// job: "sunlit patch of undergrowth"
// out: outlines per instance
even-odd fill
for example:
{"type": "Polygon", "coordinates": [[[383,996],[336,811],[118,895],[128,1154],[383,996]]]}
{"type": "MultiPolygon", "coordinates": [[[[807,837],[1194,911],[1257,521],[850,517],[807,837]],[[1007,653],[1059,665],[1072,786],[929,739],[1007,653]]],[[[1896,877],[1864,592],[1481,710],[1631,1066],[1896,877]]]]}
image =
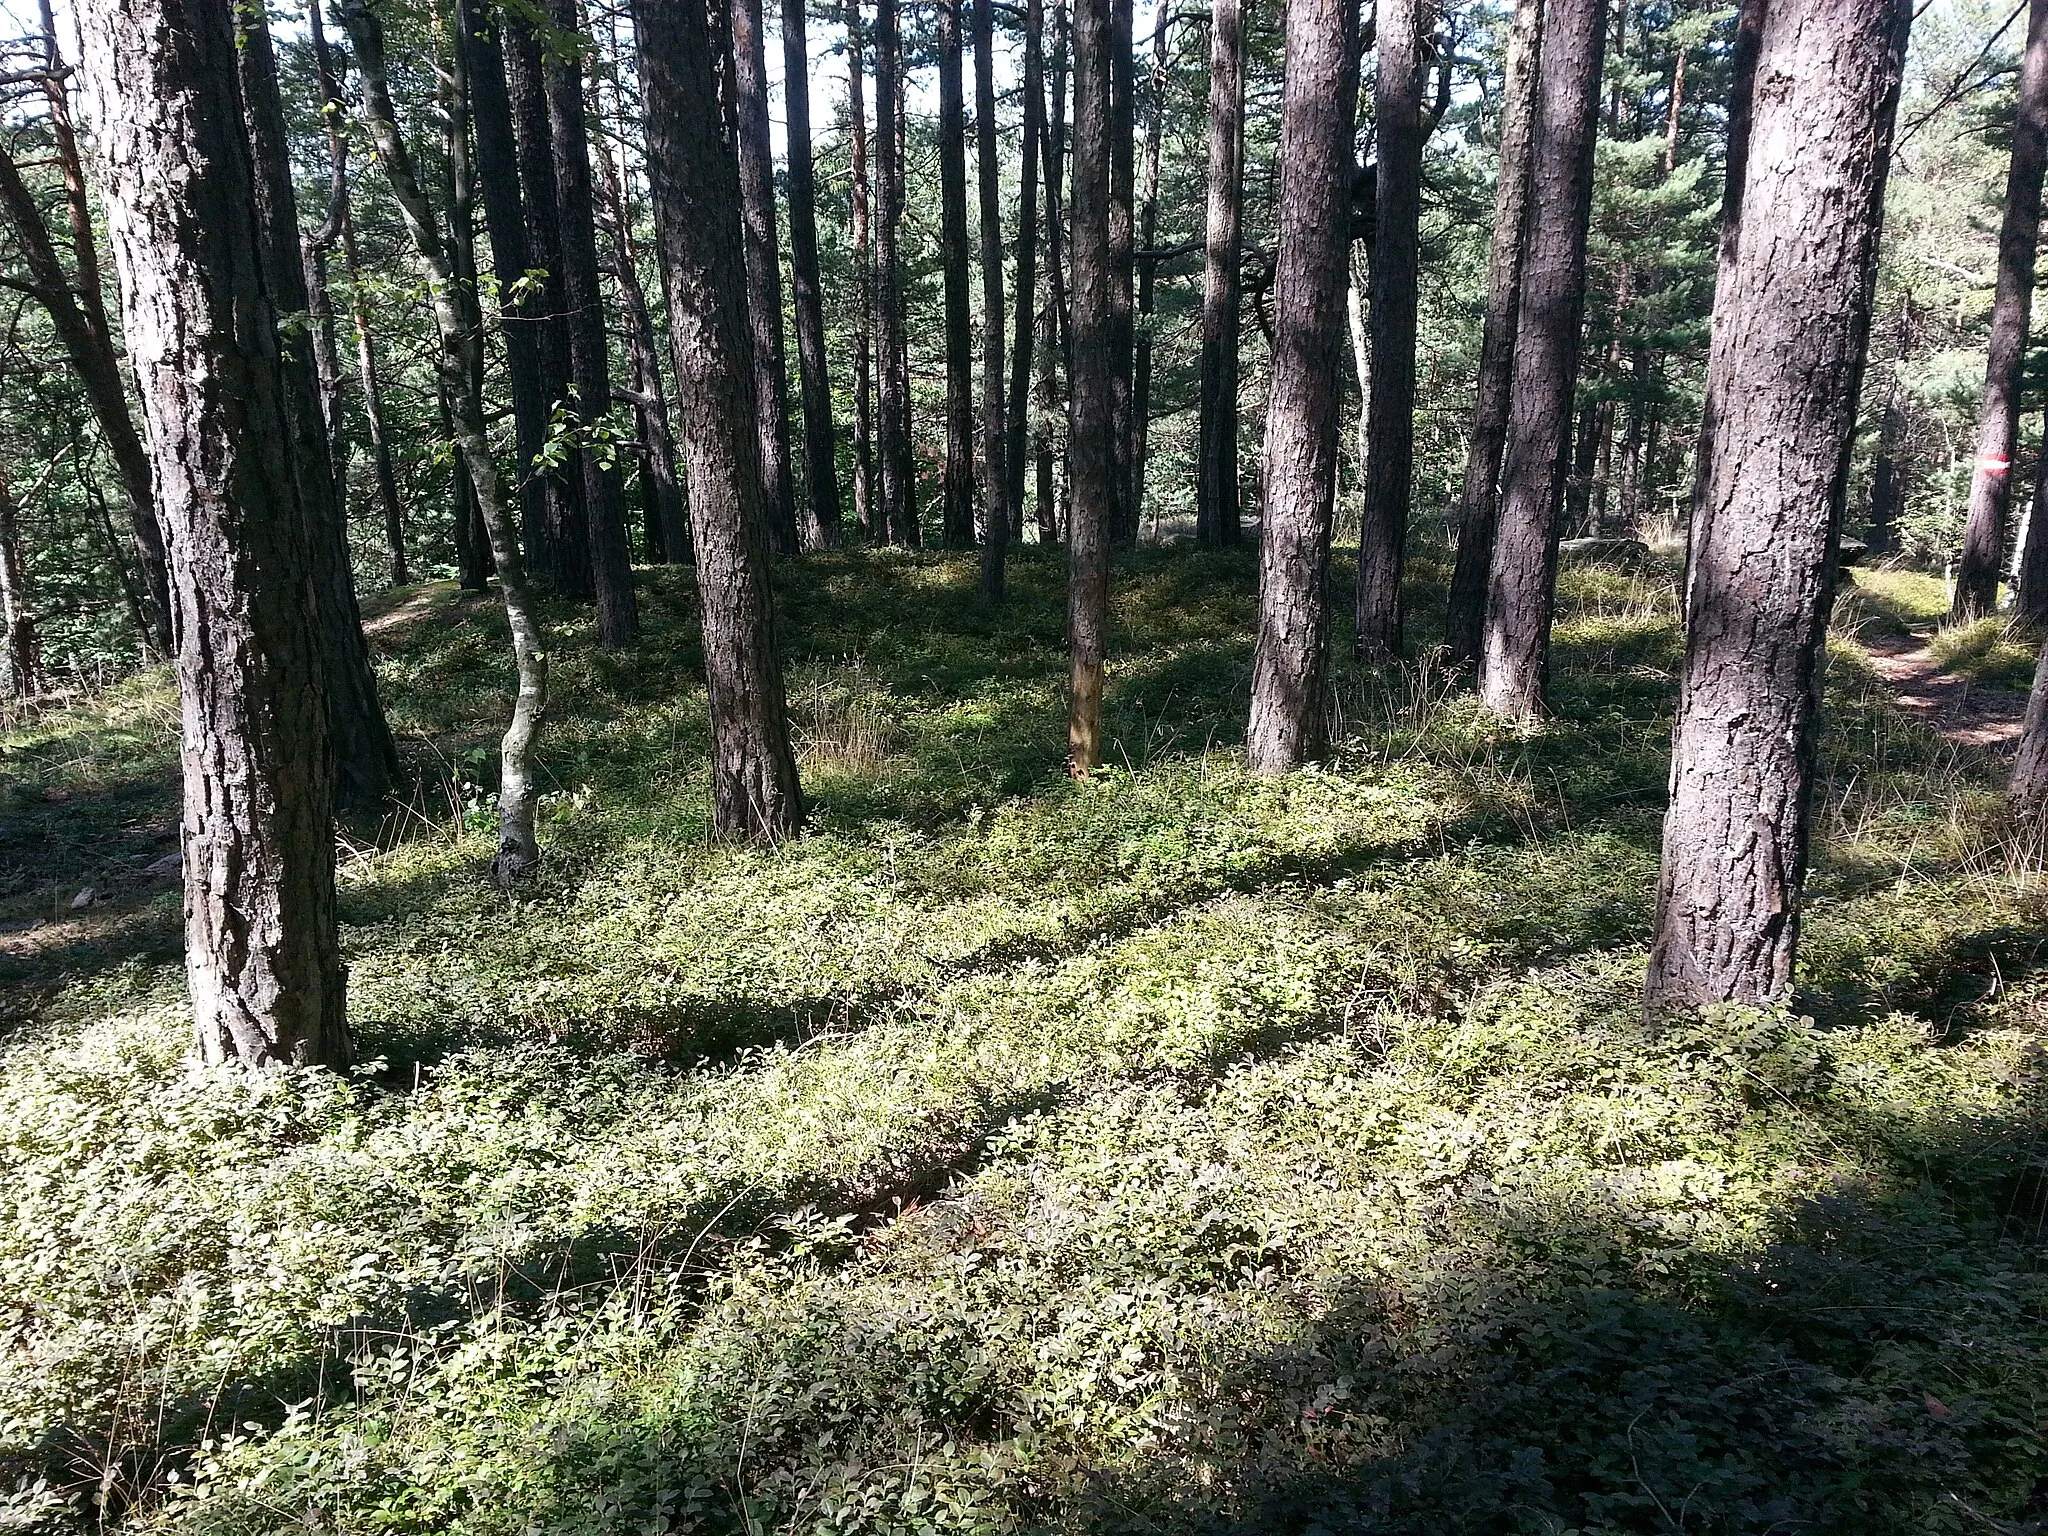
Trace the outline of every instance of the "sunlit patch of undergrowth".
{"type": "MultiPolygon", "coordinates": [[[[713,843],[689,574],[642,572],[645,641],[602,655],[564,607],[540,879],[510,899],[488,888],[490,757],[507,684],[499,620],[487,604],[435,596],[375,641],[418,788],[343,866],[343,934],[363,1070],[250,1077],[188,1065],[177,966],[120,935],[22,960],[34,1006],[0,1046],[0,1489],[0,1529],[428,1533],[1452,1530],[1955,1531],[1971,1518],[2028,1520],[2047,1469],[2035,1411],[2044,1321],[2044,946],[2037,873],[2001,852],[1995,768],[1900,716],[1846,645],[1833,659],[1799,1004],[1651,1031],[1638,1010],[1679,649],[1671,570],[1565,569],[1553,662],[1556,718],[1531,732],[1489,722],[1433,653],[1442,562],[1417,562],[1415,660],[1368,667],[1335,636],[1329,762],[1279,780],[1243,770],[1253,556],[1145,551],[1118,566],[1108,703],[1111,767],[1079,784],[1063,774],[1062,551],[1024,548],[1000,609],[979,602],[970,557],[843,551],[782,567],[783,645],[814,830],[772,849],[713,843]]],[[[122,747],[110,716],[48,722],[131,773],[168,770],[164,724],[122,747]]],[[[66,838],[95,826],[90,794],[52,810],[66,838]]]]}

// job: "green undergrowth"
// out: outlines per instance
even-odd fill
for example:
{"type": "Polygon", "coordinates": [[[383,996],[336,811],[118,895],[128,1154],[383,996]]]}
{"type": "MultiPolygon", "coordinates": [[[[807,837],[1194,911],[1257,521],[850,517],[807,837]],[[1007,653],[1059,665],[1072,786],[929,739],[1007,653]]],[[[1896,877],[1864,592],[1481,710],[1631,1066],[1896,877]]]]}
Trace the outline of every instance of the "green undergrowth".
{"type": "MultiPolygon", "coordinates": [[[[1117,570],[1108,770],[1081,785],[1063,777],[1062,566],[1026,549],[999,611],[979,604],[969,558],[843,553],[783,570],[784,645],[814,830],[771,850],[710,843],[693,592],[678,572],[641,573],[648,638],[609,655],[561,611],[542,878],[509,901],[487,890],[489,753],[507,700],[499,622],[482,602],[426,588],[376,641],[414,782],[407,810],[348,830],[342,905],[361,1070],[247,1076],[187,1062],[173,890],[140,885],[98,921],[7,937],[11,1034],[0,1048],[0,1503],[0,1530],[464,1532],[1581,1531],[2020,1531],[2043,1517],[2044,940],[2034,879],[1999,842],[1996,765],[1941,742],[1893,709],[1852,644],[1835,648],[1800,1005],[1647,1030],[1638,1009],[1678,654],[1669,571],[1567,570],[1552,725],[1523,735],[1489,725],[1435,662],[1336,669],[1331,761],[1278,782],[1246,775],[1240,755],[1255,571],[1248,557],[1148,551],[1117,570]]],[[[45,828],[46,879],[84,877],[123,796],[165,795],[170,720],[158,678],[5,739],[8,792],[45,828]]],[[[1418,561],[1410,611],[1434,614],[1444,572],[1418,561]]]]}

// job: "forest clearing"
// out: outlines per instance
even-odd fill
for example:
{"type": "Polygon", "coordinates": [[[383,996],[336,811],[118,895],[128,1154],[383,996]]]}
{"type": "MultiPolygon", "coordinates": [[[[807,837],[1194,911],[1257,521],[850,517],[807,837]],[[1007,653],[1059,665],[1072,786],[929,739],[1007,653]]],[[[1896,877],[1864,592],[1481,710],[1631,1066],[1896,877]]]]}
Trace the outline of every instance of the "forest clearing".
{"type": "Polygon", "coordinates": [[[2047,0],[781,0],[43,0],[0,54],[0,1536],[642,1536],[793,1533],[2037,1533],[2048,1523],[2048,376],[2034,311],[2048,128],[2047,0]]]}

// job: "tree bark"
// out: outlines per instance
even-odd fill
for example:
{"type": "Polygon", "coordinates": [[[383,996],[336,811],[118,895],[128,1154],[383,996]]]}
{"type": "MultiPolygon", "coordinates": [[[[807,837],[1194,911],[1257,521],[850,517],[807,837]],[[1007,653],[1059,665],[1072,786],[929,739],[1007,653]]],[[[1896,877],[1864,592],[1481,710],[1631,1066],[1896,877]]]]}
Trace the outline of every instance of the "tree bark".
{"type": "Polygon", "coordinates": [[[1132,0],[1111,0],[1111,131],[1110,286],[1112,367],[1113,465],[1110,541],[1117,547],[1135,547],[1141,515],[1135,497],[1135,474],[1133,394],[1135,355],[1135,74],[1132,0]]]}
{"type": "Polygon", "coordinates": [[[45,683],[29,577],[21,550],[14,497],[4,466],[0,466],[0,629],[4,629],[10,691],[15,698],[31,698],[42,692],[45,683]]]}
{"type": "Polygon", "coordinates": [[[1356,607],[1356,648],[1362,658],[1397,656],[1402,648],[1401,584],[1412,490],[1421,170],[1425,137],[1423,48],[1433,20],[1434,0],[1380,0],[1376,15],[1377,68],[1375,94],[1378,158],[1368,317],[1371,368],[1356,607]]]}
{"type": "Polygon", "coordinates": [[[1038,352],[1042,362],[1036,387],[1040,410],[1036,454],[1036,513],[1041,542],[1059,543],[1069,522],[1065,503],[1058,473],[1056,435],[1062,427],[1061,374],[1072,385],[1071,314],[1065,270],[1064,211],[1069,200],[1063,191],[1066,172],[1067,90],[1072,32],[1067,0],[1054,0],[1052,65],[1042,176],[1046,205],[1043,228],[1047,294],[1038,352]]]}
{"type": "Polygon", "coordinates": [[[1499,476],[1508,420],[1529,198],[1529,172],[1542,33],[1542,0],[1515,0],[1502,87],[1501,132],[1477,392],[1457,520],[1459,531],[1446,626],[1446,642],[1453,665],[1476,664],[1482,644],[1498,503],[1499,476]]]}
{"type": "Polygon", "coordinates": [[[1152,62],[1148,83],[1149,97],[1137,219],[1137,287],[1132,389],[1132,502],[1141,512],[1145,504],[1146,462],[1149,445],[1153,337],[1150,323],[1154,310],[1158,258],[1155,252],[1166,93],[1169,80],[1171,26],[1174,14],[1170,4],[1159,5],[1152,43],[1152,62]]]}
{"type": "Polygon", "coordinates": [[[1228,547],[1238,543],[1241,514],[1238,461],[1239,336],[1242,327],[1241,242],[1245,83],[1241,0],[1212,0],[1205,264],[1201,335],[1196,540],[1205,547],[1228,547]]]}
{"type": "Polygon", "coordinates": [[[938,152],[941,190],[941,241],[945,374],[945,454],[941,496],[943,540],[948,548],[969,548],[975,539],[973,356],[969,289],[962,51],[960,8],[972,0],[937,0],[935,10],[938,26],[938,152]]]}
{"type": "Polygon", "coordinates": [[[550,0],[550,16],[558,35],[544,67],[557,209],[560,216],[560,260],[575,409],[581,439],[577,453],[585,518],[586,558],[596,604],[600,645],[615,647],[631,643],[640,632],[619,473],[589,441],[610,412],[612,401],[608,337],[596,239],[596,205],[591,173],[582,60],[587,43],[579,0],[550,0]]]}
{"type": "Polygon", "coordinates": [[[1003,596],[1005,558],[1011,528],[1005,411],[1003,238],[1000,205],[1000,145],[995,123],[993,0],[973,0],[980,255],[983,301],[981,433],[984,492],[981,592],[985,600],[996,601],[1003,596]]]}
{"type": "Polygon", "coordinates": [[[1719,1002],[1781,1003],[1791,995],[1806,855],[1823,651],[1876,277],[1882,203],[1910,9],[1909,0],[1771,0],[1759,38],[1739,243],[1718,279],[1707,392],[1716,403],[1715,442],[1694,528],[1686,596],[1687,636],[1646,1003],[1653,1014],[1719,1002]]]}
{"type": "Polygon", "coordinates": [[[1074,148],[1072,203],[1072,335],[1069,464],[1072,503],[1069,535],[1068,628],[1070,663],[1069,772],[1081,777],[1095,770],[1102,762],[1103,685],[1107,631],[1107,544],[1116,492],[1112,214],[1114,8],[1120,0],[1073,0],[1074,148]]]}
{"type": "Polygon", "coordinates": [[[749,315],[736,167],[718,137],[719,112],[703,9],[695,0],[636,0],[633,10],[648,139],[650,185],[668,292],[672,347],[681,388],[712,728],[713,825],[720,836],[771,840],[795,834],[803,819],[802,797],[787,728],[783,676],[774,640],[770,566],[753,390],[747,388],[749,315]]]}
{"type": "Polygon", "coordinates": [[[777,554],[795,554],[800,546],[789,441],[787,364],[783,327],[781,271],[775,200],[761,0],[729,0],[733,102],[737,117],[740,182],[744,218],[746,278],[760,462],[768,532],[777,554]]]}
{"type": "Polygon", "coordinates": [[[2048,0],[2031,0],[2024,56],[2020,73],[1995,290],[1968,516],[1950,616],[1951,622],[1966,622],[1995,612],[2011,501],[2012,461],[2017,441],[2021,388],[2041,218],[2043,173],[2048,164],[2048,0]]]}
{"type": "Polygon", "coordinates": [[[812,162],[805,0],[782,0],[781,15],[788,170],[787,174],[792,297],[796,328],[804,442],[806,500],[800,532],[805,549],[821,549],[839,541],[842,518],[816,227],[814,173],[812,162]]]}
{"type": "Polygon", "coordinates": [[[899,237],[904,210],[901,165],[902,146],[896,116],[901,63],[896,0],[877,0],[876,44],[876,176],[880,192],[879,218],[874,230],[876,334],[879,371],[879,417],[880,475],[884,518],[890,543],[913,547],[920,543],[914,460],[912,456],[909,393],[899,237]]]}
{"type": "Polygon", "coordinates": [[[1343,340],[1357,76],[1355,0],[1299,0],[1290,10],[1286,32],[1272,363],[1266,438],[1265,498],[1247,757],[1255,773],[1290,771],[1321,749],[1328,625],[1326,587],[1339,442],[1339,383],[1343,340]]]}
{"type": "Polygon", "coordinates": [[[1524,721],[1544,712],[1560,505],[1566,482],[1585,286],[1585,253],[1592,192],[1594,140],[1599,119],[1605,0],[1547,0],[1530,187],[1529,229],[1523,265],[1510,416],[1504,449],[1499,510],[1479,682],[1480,699],[1495,715],[1524,721]]]}
{"type": "Polygon", "coordinates": [[[545,717],[549,642],[535,610],[519,546],[511,504],[491,450],[481,405],[482,319],[475,288],[460,281],[437,215],[423,192],[406,139],[399,127],[387,86],[382,25],[366,0],[340,0],[338,11],[351,40],[362,81],[362,115],[423,270],[437,328],[436,369],[453,413],[457,449],[470,469],[473,490],[490,541],[517,666],[517,692],[511,721],[501,742],[498,849],[491,865],[494,881],[508,889],[530,875],[538,864],[531,758],[545,717]]]}
{"type": "MultiPolygon", "coordinates": [[[[342,499],[333,477],[333,459],[309,337],[279,336],[278,358],[290,443],[289,465],[296,484],[326,692],[337,804],[363,808],[381,802],[399,772],[396,749],[380,703],[356,595],[342,499]]],[[[237,8],[239,80],[251,154],[264,280],[278,316],[310,312],[286,122],[264,7],[256,5],[237,8]]]]}
{"type": "Polygon", "coordinates": [[[183,849],[187,972],[201,1057],[259,1065],[344,1065],[351,1055],[336,918],[327,706],[297,494],[288,459],[291,425],[277,351],[277,314],[266,286],[255,181],[240,106],[233,7],[225,0],[96,0],[84,10],[111,238],[123,285],[125,332],[147,418],[166,533],[183,732],[183,849]]]}
{"type": "Polygon", "coordinates": [[[875,312],[874,254],[870,233],[870,194],[868,139],[864,93],[864,63],[859,0],[847,0],[848,117],[851,137],[851,232],[854,298],[853,333],[854,415],[853,436],[855,520],[860,539],[872,543],[885,541],[888,532],[876,485],[874,376],[875,312]]]}
{"type": "Polygon", "coordinates": [[[1039,166],[1044,133],[1043,33],[1044,19],[1043,0],[1026,0],[1023,77],[1023,125],[1019,181],[1013,346],[1011,350],[1005,455],[1010,530],[1020,537],[1025,494],[1026,461],[1032,447],[1033,373],[1037,322],[1038,190],[1039,166]]]}
{"type": "MultiPolygon", "coordinates": [[[[2043,443],[2036,453],[2030,505],[2015,554],[2014,619],[2036,631],[2048,629],[2048,428],[2044,428],[2043,443]]],[[[1889,498],[1903,502],[1903,467],[1898,461],[1895,440],[1891,459],[1880,458],[1879,467],[1889,470],[1889,498]]],[[[1887,417],[1898,414],[1895,402],[1887,405],[1887,417]]],[[[1873,485],[1873,509],[1876,504],[1876,489],[1873,485]]],[[[1885,452],[1881,438],[1880,453],[1885,452]]]]}

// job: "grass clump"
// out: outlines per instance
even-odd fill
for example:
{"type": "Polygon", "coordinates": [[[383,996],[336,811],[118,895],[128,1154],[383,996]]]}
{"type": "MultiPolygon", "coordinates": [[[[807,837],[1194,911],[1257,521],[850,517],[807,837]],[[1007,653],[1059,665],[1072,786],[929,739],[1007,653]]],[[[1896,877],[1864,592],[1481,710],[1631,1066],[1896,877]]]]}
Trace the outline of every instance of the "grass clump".
{"type": "MultiPolygon", "coordinates": [[[[1846,647],[1835,662],[1800,1006],[1652,1033],[1637,1009],[1678,650],[1669,571],[1566,570],[1557,645],[1559,720],[1529,736],[1494,729],[1430,662],[1337,669],[1331,762],[1283,781],[1246,775],[1240,757],[1253,571],[1247,557],[1144,553],[1117,576],[1109,772],[1075,785],[1061,772],[1059,566],[1026,550],[1002,610],[978,603],[971,559],[843,552],[787,566],[784,643],[816,830],[771,850],[711,843],[688,581],[643,572],[647,640],[599,655],[567,612],[542,879],[510,900],[489,890],[480,769],[506,686],[488,612],[441,593],[376,643],[420,789],[409,812],[353,833],[342,898],[361,1071],[250,1076],[190,1066],[169,887],[0,952],[12,1013],[0,1074],[0,1529],[255,1532],[997,1531],[1952,1531],[2036,1520],[2047,1470],[2036,1409],[2044,1348],[2041,908],[1979,814],[1996,769],[1900,717],[1846,647]]],[[[43,805],[55,871],[76,867],[125,795],[165,794],[164,733],[137,741],[109,707],[44,720],[6,750],[46,787],[81,762],[80,792],[43,805]]]]}

